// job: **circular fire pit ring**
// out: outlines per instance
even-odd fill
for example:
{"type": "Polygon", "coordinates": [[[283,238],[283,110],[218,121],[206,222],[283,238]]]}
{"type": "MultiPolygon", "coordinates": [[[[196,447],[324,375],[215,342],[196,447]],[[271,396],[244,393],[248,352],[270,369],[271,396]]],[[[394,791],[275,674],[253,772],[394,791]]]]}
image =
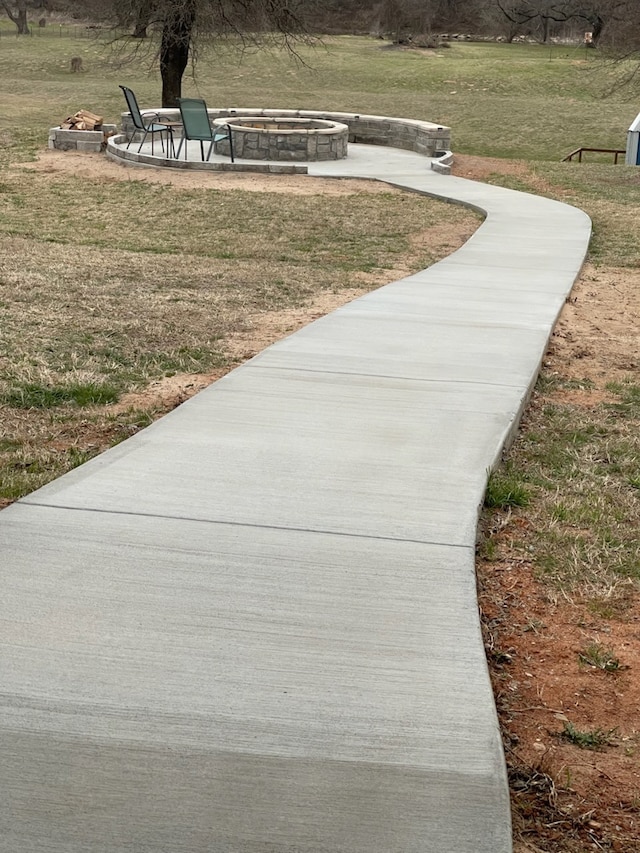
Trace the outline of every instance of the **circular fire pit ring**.
{"type": "MultiPolygon", "coordinates": [[[[232,118],[219,118],[214,120],[214,124],[219,125],[229,124],[231,129],[235,156],[244,159],[278,161],[314,161],[342,159],[346,157],[349,132],[348,126],[339,122],[322,119],[236,116],[232,118]]],[[[229,143],[227,139],[216,142],[216,152],[229,155],[229,143]]]]}

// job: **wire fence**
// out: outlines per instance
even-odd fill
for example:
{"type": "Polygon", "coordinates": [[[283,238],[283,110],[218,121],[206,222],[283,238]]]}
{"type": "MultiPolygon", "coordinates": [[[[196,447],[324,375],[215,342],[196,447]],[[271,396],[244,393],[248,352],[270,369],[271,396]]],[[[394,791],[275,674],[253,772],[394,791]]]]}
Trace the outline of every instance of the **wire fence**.
{"type": "Polygon", "coordinates": [[[29,22],[29,32],[25,34],[19,34],[16,26],[9,27],[7,23],[0,27],[0,38],[30,38],[65,39],[75,40],[80,39],[87,39],[95,41],[109,41],[119,36],[127,34],[128,30],[118,29],[107,27],[101,27],[97,25],[72,25],[49,23],[42,25],[37,22],[29,22]]]}

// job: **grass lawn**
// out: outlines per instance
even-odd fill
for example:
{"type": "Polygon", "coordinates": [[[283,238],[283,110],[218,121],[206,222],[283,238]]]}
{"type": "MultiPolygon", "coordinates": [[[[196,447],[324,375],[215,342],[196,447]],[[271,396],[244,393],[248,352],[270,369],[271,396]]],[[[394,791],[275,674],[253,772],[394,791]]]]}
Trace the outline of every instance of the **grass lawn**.
{"type": "MultiPolygon", "coordinates": [[[[328,39],[322,47],[300,49],[303,66],[278,53],[204,55],[197,69],[197,79],[186,79],[184,95],[202,95],[211,106],[297,107],[368,112],[434,120],[452,126],[456,152],[539,160],[558,161],[575,147],[624,147],[627,129],[638,109],[629,92],[602,97],[613,83],[613,71],[600,64],[594,51],[557,46],[484,44],[455,44],[447,50],[418,52],[393,49],[374,39],[344,37],[328,39]]],[[[114,121],[124,109],[118,83],[131,83],[143,104],[153,105],[159,102],[160,82],[144,60],[131,65],[111,54],[103,41],[57,37],[54,32],[21,39],[9,36],[6,22],[0,39],[0,75],[4,82],[2,123],[12,127],[15,116],[29,115],[26,125],[16,132],[20,146],[41,145],[43,129],[84,104],[114,121]],[[70,57],[82,56],[85,74],[69,74],[70,57]]]]}
{"type": "Polygon", "coordinates": [[[103,42],[52,32],[25,39],[0,34],[0,72],[7,83],[0,94],[2,149],[0,175],[0,503],[12,501],[126,436],[165,410],[167,404],[126,407],[127,396],[177,374],[217,374],[241,360],[233,344],[266,315],[299,309],[326,293],[332,295],[326,310],[362,291],[427,266],[454,248],[442,235],[442,221],[462,230],[464,240],[480,222],[476,214],[419,196],[377,187],[374,193],[357,181],[344,183],[340,192],[325,192],[325,183],[309,183],[314,189],[304,194],[153,184],[124,169],[117,169],[119,181],[96,169],[92,177],[22,168],[46,142],[47,129],[78,108],[91,106],[115,122],[125,105],[116,83],[123,80],[137,88],[143,103],[157,103],[158,82],[141,66],[115,70],[103,42]],[[82,55],[85,74],[69,74],[69,57],[82,55]]]}

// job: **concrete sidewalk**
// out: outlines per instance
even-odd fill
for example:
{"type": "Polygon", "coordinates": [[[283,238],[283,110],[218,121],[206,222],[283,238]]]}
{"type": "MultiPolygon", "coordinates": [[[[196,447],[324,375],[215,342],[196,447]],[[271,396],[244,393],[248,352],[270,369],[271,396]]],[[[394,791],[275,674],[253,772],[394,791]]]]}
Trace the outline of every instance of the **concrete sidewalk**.
{"type": "Polygon", "coordinates": [[[0,513],[0,572],[3,594],[0,802],[0,852],[15,853],[506,853],[511,849],[508,786],[478,619],[474,566],[477,515],[488,473],[518,422],[557,316],[584,259],[591,226],[585,214],[558,202],[432,173],[427,159],[409,152],[353,145],[347,160],[308,166],[314,175],[372,177],[412,190],[463,201],[489,212],[487,220],[463,248],[434,267],[368,294],[271,347],[139,434],[0,513]]]}

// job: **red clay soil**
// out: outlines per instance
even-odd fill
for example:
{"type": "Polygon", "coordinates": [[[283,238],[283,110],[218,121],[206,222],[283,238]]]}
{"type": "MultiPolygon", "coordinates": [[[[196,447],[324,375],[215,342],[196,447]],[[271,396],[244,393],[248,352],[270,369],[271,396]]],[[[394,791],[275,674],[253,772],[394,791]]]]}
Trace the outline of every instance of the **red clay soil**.
{"type": "MultiPolygon", "coordinates": [[[[499,561],[478,560],[479,597],[491,670],[511,780],[515,853],[570,853],[599,850],[640,853],[640,601],[637,584],[628,583],[613,591],[607,606],[599,610],[578,594],[566,597],[535,578],[534,564],[525,557],[534,538],[524,509],[504,517],[493,531],[498,543],[499,561]],[[614,652],[609,671],[587,663],[580,655],[593,643],[614,652]],[[595,749],[581,747],[566,736],[566,729],[594,735],[603,742],[595,749]]],[[[562,379],[589,379],[594,384],[586,390],[558,390],[535,393],[522,427],[535,417],[548,400],[585,409],[607,400],[607,385],[638,373],[640,366],[640,271],[633,269],[597,269],[587,263],[563,311],[545,359],[545,371],[562,379]]],[[[484,158],[457,157],[455,174],[481,180],[498,171],[533,180],[525,164],[484,158]]]]}

